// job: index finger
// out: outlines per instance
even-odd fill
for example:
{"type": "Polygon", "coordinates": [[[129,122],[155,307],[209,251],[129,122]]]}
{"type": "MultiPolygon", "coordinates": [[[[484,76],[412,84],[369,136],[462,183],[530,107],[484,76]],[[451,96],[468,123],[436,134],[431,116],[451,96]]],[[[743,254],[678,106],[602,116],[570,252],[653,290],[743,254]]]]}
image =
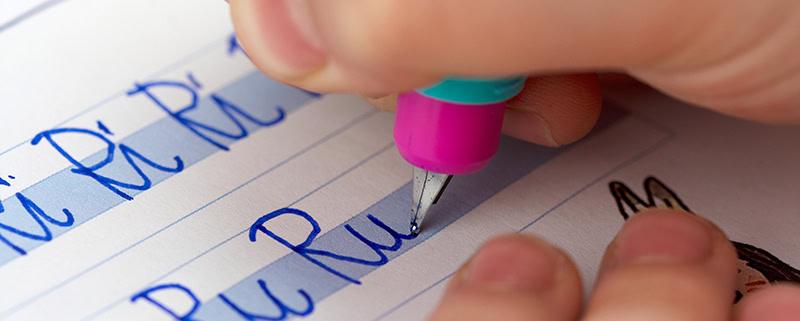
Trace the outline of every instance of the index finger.
{"type": "Polygon", "coordinates": [[[273,77],[313,90],[371,92],[397,92],[424,85],[445,75],[495,76],[524,72],[543,72],[650,65],[672,54],[713,20],[717,1],[668,1],[648,1],[622,0],[581,2],[579,6],[558,0],[516,0],[491,3],[481,0],[339,0],[335,1],[231,0],[232,16],[243,45],[258,66],[273,77]]]}

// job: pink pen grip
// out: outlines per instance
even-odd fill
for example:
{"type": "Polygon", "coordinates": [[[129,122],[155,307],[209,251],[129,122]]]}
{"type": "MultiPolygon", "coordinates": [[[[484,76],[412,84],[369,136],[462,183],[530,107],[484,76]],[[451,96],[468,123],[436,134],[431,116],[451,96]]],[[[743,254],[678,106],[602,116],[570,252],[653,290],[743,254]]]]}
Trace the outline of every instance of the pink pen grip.
{"type": "Polygon", "coordinates": [[[485,167],[496,153],[500,139],[505,106],[505,102],[483,105],[468,105],[445,102],[422,95],[416,92],[410,92],[399,95],[394,130],[394,138],[401,156],[414,166],[433,172],[454,175],[473,173],[485,167]]]}

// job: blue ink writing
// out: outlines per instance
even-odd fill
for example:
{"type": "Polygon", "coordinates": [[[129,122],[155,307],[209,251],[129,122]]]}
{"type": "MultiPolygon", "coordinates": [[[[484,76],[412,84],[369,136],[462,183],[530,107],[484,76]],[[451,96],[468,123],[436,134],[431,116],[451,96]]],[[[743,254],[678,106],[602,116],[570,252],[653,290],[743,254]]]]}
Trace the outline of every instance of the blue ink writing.
{"type": "Polygon", "coordinates": [[[197,321],[190,316],[196,312],[200,305],[200,301],[191,290],[179,284],[165,284],[163,285],[159,285],[145,290],[135,294],[130,298],[131,302],[135,302],[139,299],[143,299],[155,305],[162,310],[172,316],[175,320],[186,321],[197,321]],[[160,302],[150,297],[150,294],[156,292],[165,290],[177,290],[188,296],[193,301],[191,309],[187,313],[180,315],[160,302]]]}
{"type": "Polygon", "coordinates": [[[228,151],[229,147],[209,135],[212,134],[234,140],[239,140],[248,136],[249,132],[240,119],[241,118],[261,127],[274,126],[285,119],[285,110],[279,106],[274,107],[278,115],[272,119],[266,120],[257,119],[234,104],[216,94],[211,94],[210,98],[221,112],[238,128],[238,132],[228,132],[191,118],[186,114],[198,107],[198,93],[190,86],[181,82],[169,81],[154,81],[141,84],[136,83],[136,88],[128,92],[128,96],[144,93],[148,98],[173,119],[200,138],[222,150],[228,151]],[[154,95],[151,90],[155,88],[170,88],[184,91],[190,95],[191,99],[190,103],[176,111],[172,111],[165,103],[154,95]]]}
{"type": "MultiPolygon", "coordinates": [[[[62,227],[71,226],[74,222],[74,215],[66,208],[62,209],[65,216],[64,221],[58,220],[47,214],[34,202],[19,192],[14,196],[29,216],[34,220],[41,229],[41,234],[36,234],[24,231],[6,224],[0,223],[0,229],[7,231],[26,238],[46,242],[52,240],[52,232],[44,221],[54,225],[62,227]]],[[[28,253],[19,246],[13,243],[5,236],[0,233],[0,242],[8,246],[22,256],[28,253]]],[[[11,186],[10,183],[0,178],[0,185],[7,186],[11,186]]],[[[5,212],[4,206],[0,202],[0,214],[5,212]]],[[[13,176],[9,176],[11,179],[13,176]]]]}
{"type": "Polygon", "coordinates": [[[237,38],[235,34],[233,34],[229,36],[228,41],[228,55],[233,55],[237,52],[241,52],[245,54],[246,55],[245,51],[243,49],[239,43],[237,38]]]}
{"type": "MultiPolygon", "coordinates": [[[[163,166],[148,159],[132,148],[124,144],[117,145],[100,133],[91,130],[79,128],[59,128],[42,132],[35,136],[30,144],[37,145],[44,139],[63,157],[75,166],[71,171],[91,178],[126,200],[133,200],[131,196],[119,188],[123,188],[142,191],[147,190],[152,186],[151,180],[136,163],[135,159],[157,170],[172,173],[177,173],[183,171],[184,165],[179,156],[173,157],[176,163],[174,167],[163,166]],[[106,144],[106,158],[94,164],[87,165],[76,159],[57,142],[53,137],[65,134],[78,134],[84,137],[98,140],[106,144]],[[129,165],[139,176],[143,182],[139,184],[124,182],[96,173],[101,169],[114,161],[117,146],[129,165]]],[[[98,122],[101,131],[110,132],[102,122],[98,122]]]]}
{"type": "Polygon", "coordinates": [[[113,135],[113,134],[105,125],[105,124],[98,120],[97,122],[98,128],[99,129],[107,135],[113,135]]]}
{"type": "Polygon", "coordinates": [[[198,80],[196,79],[192,73],[187,73],[187,78],[192,85],[195,89],[201,89],[202,87],[202,86],[198,80]]]}
{"type": "Polygon", "coordinates": [[[349,224],[345,224],[345,229],[363,243],[373,250],[380,257],[376,260],[369,260],[348,256],[336,254],[328,251],[309,248],[321,230],[317,221],[307,213],[301,210],[293,208],[282,208],[263,216],[255,221],[251,226],[249,232],[249,238],[251,242],[255,242],[257,233],[259,231],[267,235],[314,264],[331,273],[343,279],[356,284],[360,284],[360,281],[352,278],[334,269],[313,257],[312,255],[328,257],[336,260],[371,266],[381,266],[387,263],[388,259],[383,251],[396,251],[400,249],[403,240],[410,240],[416,238],[413,236],[399,233],[388,226],[377,218],[372,215],[367,215],[368,219],[374,224],[388,233],[394,239],[394,243],[389,246],[379,244],[368,239],[358,232],[349,224]],[[264,226],[265,223],[275,218],[285,214],[289,214],[298,216],[304,219],[312,226],[312,230],[303,242],[297,245],[293,245],[285,239],[279,236],[264,226]]]}
{"type": "MultiPolygon", "coordinates": [[[[321,231],[318,222],[306,212],[295,208],[281,208],[265,215],[256,220],[249,230],[249,239],[255,243],[258,232],[263,233],[287,247],[297,254],[335,276],[356,284],[360,284],[360,282],[332,268],[311,256],[313,255],[326,257],[341,261],[372,266],[380,266],[388,263],[388,259],[384,251],[397,251],[403,246],[403,240],[410,240],[416,237],[399,233],[371,214],[367,216],[371,223],[388,233],[395,241],[390,245],[381,244],[368,239],[349,224],[345,224],[345,229],[357,239],[375,252],[378,258],[373,260],[364,259],[337,254],[327,251],[309,248],[321,231]],[[264,226],[268,221],[287,214],[298,216],[306,220],[313,229],[302,243],[295,245],[286,240],[264,226]]],[[[134,296],[132,300],[143,297],[169,314],[177,320],[191,320],[192,314],[196,312],[202,304],[197,301],[195,296],[186,287],[173,284],[166,284],[150,288],[134,296]],[[148,294],[161,289],[174,288],[178,287],[193,299],[195,303],[190,312],[182,315],[147,296],[148,294]]],[[[262,279],[258,279],[257,283],[262,291],[278,310],[276,315],[257,314],[245,310],[223,293],[218,294],[218,298],[228,307],[245,320],[253,321],[257,320],[272,321],[280,321],[292,316],[305,316],[311,314],[314,310],[314,303],[312,299],[304,289],[300,289],[296,292],[305,300],[306,307],[300,310],[289,307],[274,295],[268,288],[266,282],[262,279]]]]}
{"type": "Polygon", "coordinates": [[[261,289],[278,309],[280,314],[276,316],[259,315],[244,311],[227,297],[223,294],[219,294],[218,297],[227,305],[235,311],[241,316],[247,320],[252,321],[258,320],[273,321],[278,321],[283,320],[290,315],[303,316],[309,315],[313,312],[314,308],[313,302],[308,294],[302,289],[298,290],[298,293],[302,296],[306,303],[306,307],[304,310],[300,311],[287,307],[284,303],[274,296],[267,287],[265,281],[259,279],[258,283],[261,289]]]}
{"type": "MultiPolygon", "coordinates": [[[[133,295],[130,300],[134,302],[140,299],[146,300],[171,316],[176,320],[185,321],[198,321],[192,318],[193,314],[197,311],[201,303],[195,294],[188,288],[179,284],[164,284],[149,288],[133,295]],[[192,301],[192,306],[188,312],[180,314],[168,306],[152,297],[151,294],[161,291],[177,291],[181,292],[192,301]]],[[[299,310],[289,307],[274,295],[268,288],[265,281],[258,279],[258,284],[264,293],[271,302],[278,310],[278,315],[274,316],[259,314],[248,312],[243,309],[229,298],[222,294],[217,295],[223,302],[235,312],[243,318],[250,321],[260,320],[269,321],[277,321],[284,320],[290,316],[305,316],[311,314],[314,309],[313,302],[308,294],[301,288],[298,292],[306,302],[306,306],[303,310],[299,310]]]]}

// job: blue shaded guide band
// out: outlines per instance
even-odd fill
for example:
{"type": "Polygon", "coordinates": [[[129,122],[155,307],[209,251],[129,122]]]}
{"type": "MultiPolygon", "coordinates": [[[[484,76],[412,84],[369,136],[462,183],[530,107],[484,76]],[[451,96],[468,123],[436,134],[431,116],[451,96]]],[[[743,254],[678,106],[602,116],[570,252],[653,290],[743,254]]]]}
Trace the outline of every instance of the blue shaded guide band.
{"type": "MultiPolygon", "coordinates": [[[[5,264],[83,223],[126,201],[132,200],[135,196],[217,152],[227,151],[230,144],[247,137],[257,130],[280,125],[289,114],[319,95],[283,85],[254,72],[205,97],[199,97],[198,91],[202,86],[201,79],[195,79],[190,73],[183,81],[154,81],[135,85],[128,95],[146,95],[153,104],[141,108],[158,108],[164,112],[165,117],[116,142],[111,142],[115,130],[99,119],[96,128],[58,128],[42,132],[32,140],[32,149],[53,148],[73,165],[42,180],[0,203],[0,265],[5,264]],[[70,153],[70,146],[75,146],[75,142],[103,146],[103,150],[83,159],[75,159],[70,153]],[[183,106],[168,106],[159,96],[171,91],[192,98],[183,106]],[[71,140],[70,144],[63,144],[63,137],[71,140]]],[[[4,173],[0,180],[0,188],[13,185],[15,177],[25,173],[4,173]]]]}
{"type": "MultiPolygon", "coordinates": [[[[133,295],[130,299],[138,304],[149,302],[177,320],[281,320],[313,313],[315,304],[350,284],[359,285],[361,278],[433,236],[520,178],[533,171],[565,150],[538,146],[504,136],[501,142],[499,152],[486,169],[477,173],[454,178],[447,190],[435,208],[436,214],[429,217],[421,234],[417,238],[408,236],[411,184],[407,183],[365,210],[324,234],[320,234],[319,227],[314,217],[325,213],[308,213],[299,208],[290,207],[278,209],[263,216],[252,225],[248,232],[251,242],[279,242],[293,252],[264,267],[207,302],[200,303],[188,284],[157,284],[133,295]],[[292,215],[303,219],[312,228],[303,243],[293,244],[276,232],[269,230],[267,221],[285,215],[292,215]],[[179,292],[194,302],[190,309],[172,307],[158,300],[156,293],[163,291],[179,292]]],[[[624,113],[615,109],[608,109],[604,113],[595,132],[621,119],[624,113]]]]}

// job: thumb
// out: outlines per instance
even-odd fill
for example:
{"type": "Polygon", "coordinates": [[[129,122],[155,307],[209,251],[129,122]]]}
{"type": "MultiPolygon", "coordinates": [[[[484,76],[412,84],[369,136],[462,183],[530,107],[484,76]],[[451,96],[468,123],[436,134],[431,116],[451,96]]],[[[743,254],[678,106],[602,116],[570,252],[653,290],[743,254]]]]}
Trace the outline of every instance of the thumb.
{"type": "Polygon", "coordinates": [[[593,1],[529,0],[484,1],[480,0],[230,0],[235,26],[244,47],[259,68],[278,80],[316,91],[351,91],[369,94],[382,94],[407,90],[429,84],[446,75],[488,76],[525,73],[545,73],[603,69],[624,70],[679,98],[737,115],[764,120],[787,121],[800,120],[796,102],[800,95],[800,60],[795,58],[800,46],[800,2],[793,0],[685,0],[663,1],[617,0],[593,1]],[[774,112],[752,111],[755,106],[770,106],[774,112]]]}
{"type": "Polygon", "coordinates": [[[576,268],[563,252],[540,240],[531,237],[519,235],[507,235],[490,240],[453,276],[438,307],[430,316],[431,321],[457,320],[472,321],[506,320],[511,321],[521,320],[538,321],[571,321],[576,319],[580,311],[581,292],[580,281],[576,268]]]}

